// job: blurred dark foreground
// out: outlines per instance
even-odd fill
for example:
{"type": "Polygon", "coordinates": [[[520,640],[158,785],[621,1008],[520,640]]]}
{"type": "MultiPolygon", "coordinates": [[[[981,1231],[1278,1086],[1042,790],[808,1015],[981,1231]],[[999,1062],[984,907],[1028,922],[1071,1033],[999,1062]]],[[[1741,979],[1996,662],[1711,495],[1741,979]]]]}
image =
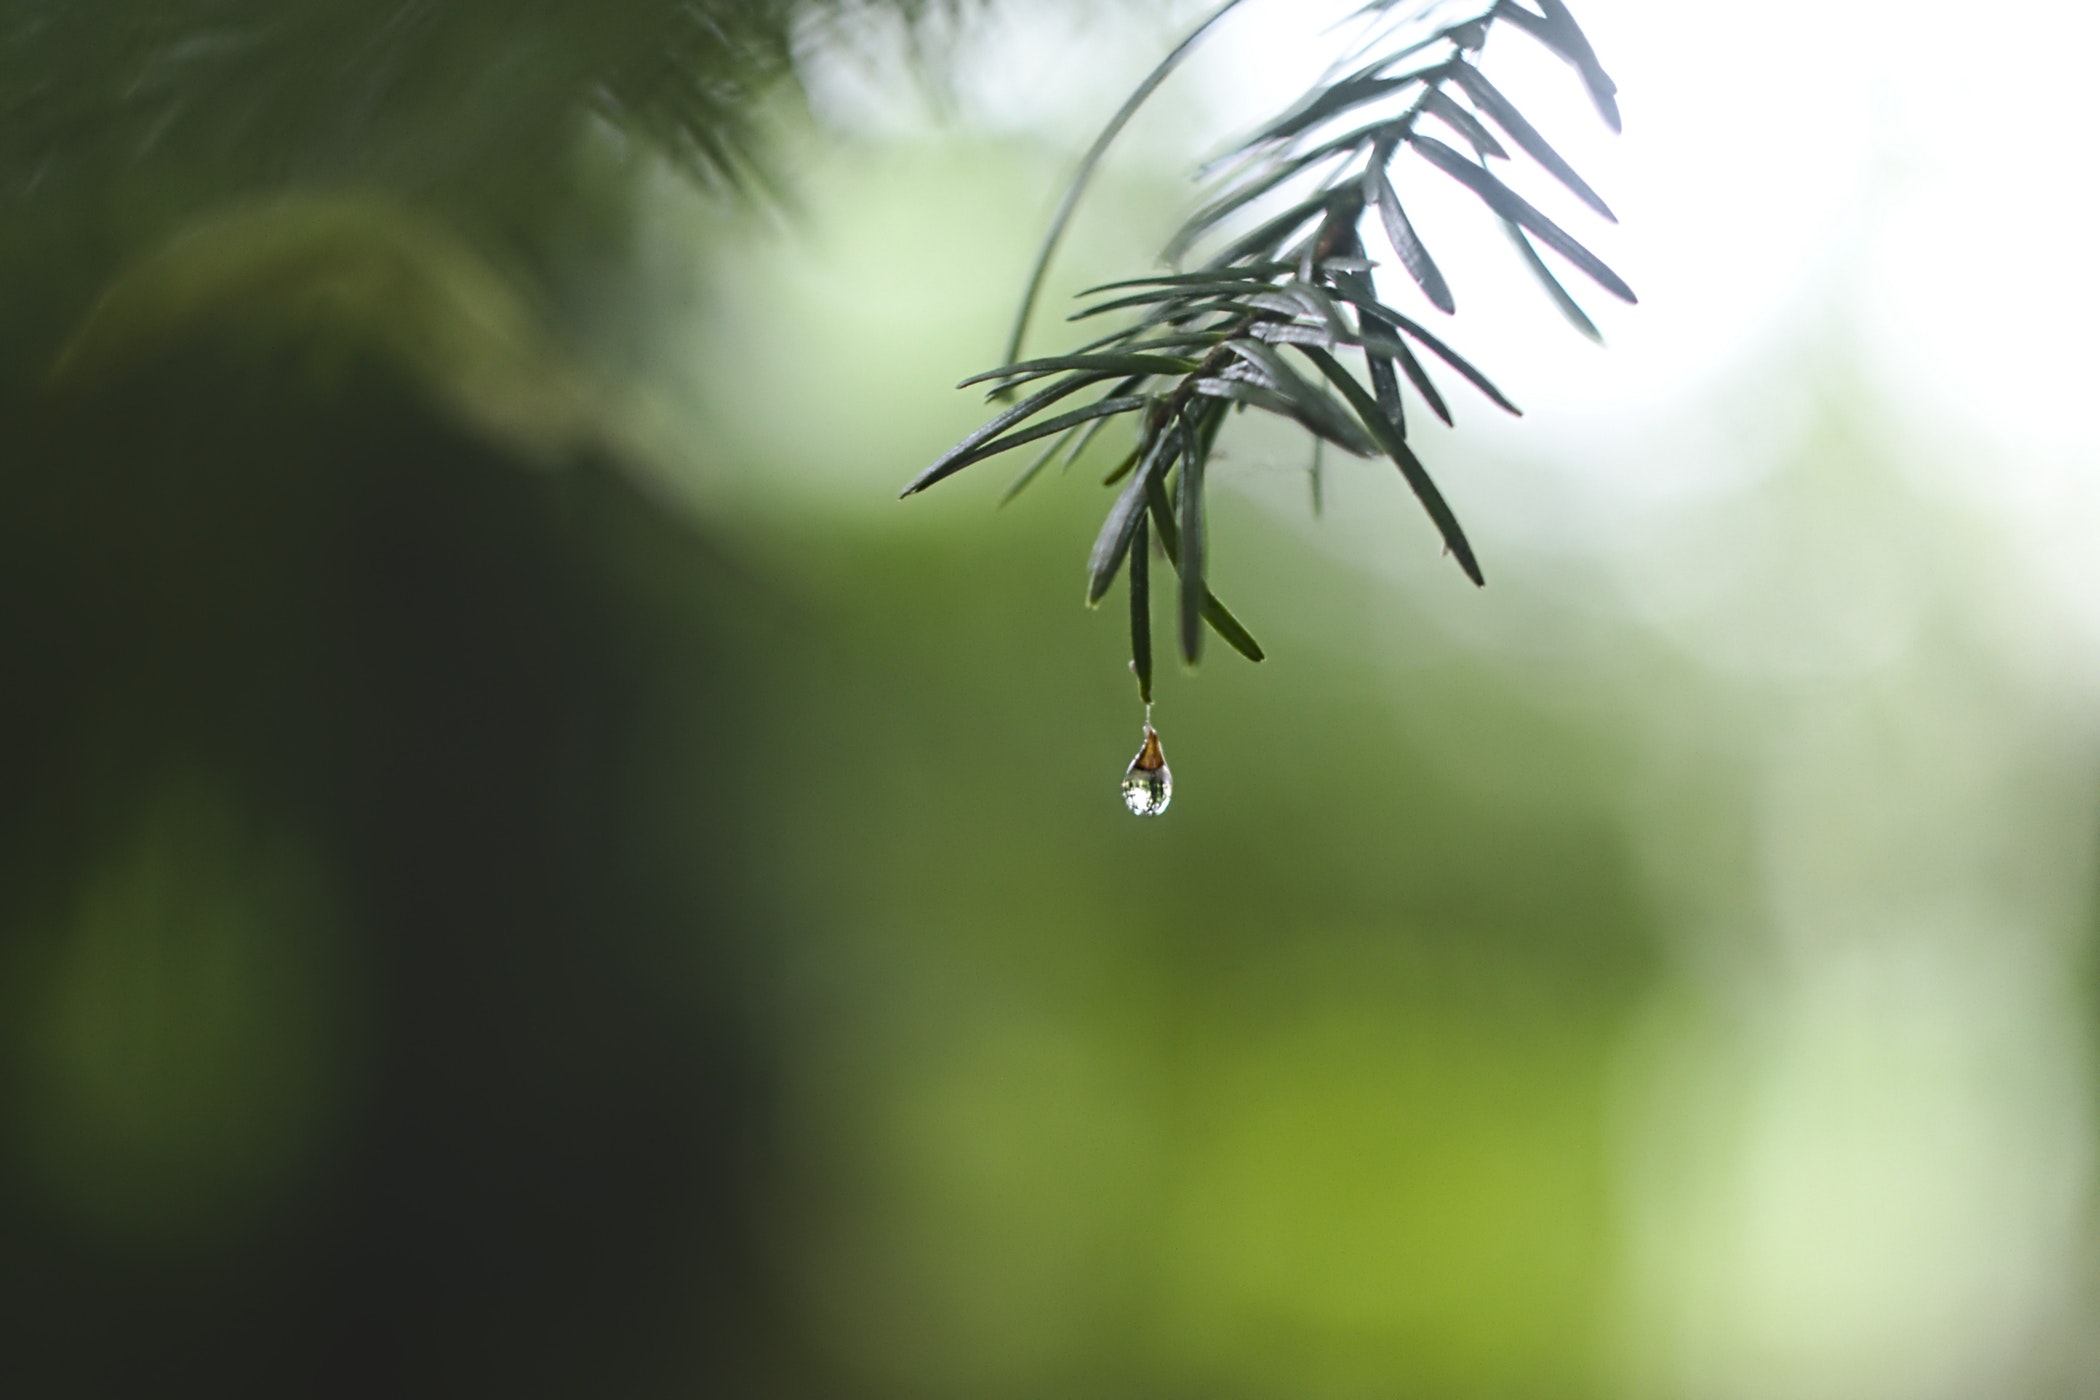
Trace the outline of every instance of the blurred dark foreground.
{"type": "Polygon", "coordinates": [[[599,463],[552,471],[516,461],[453,430],[373,363],[347,363],[324,391],[281,356],[204,344],[87,394],[16,416],[0,593],[11,676],[0,705],[21,748],[3,800],[11,1154],[3,1170],[5,1365],[38,1394],[626,1393],[640,1377],[722,1378],[767,1353],[744,1205],[759,1161],[766,1067],[736,986],[750,912],[736,815],[748,737],[732,657],[707,612],[732,594],[703,547],[599,463]],[[664,715],[706,738],[676,785],[665,779],[664,715]]]}
{"type": "Polygon", "coordinates": [[[1459,679],[1426,680],[1421,731],[1395,734],[1349,664],[1312,656],[1283,693],[1256,672],[1223,681],[1169,733],[1194,795],[1157,830],[1133,828],[1113,792],[1132,717],[1090,618],[1040,586],[1067,562],[1069,517],[1003,542],[981,531],[801,540],[830,554],[822,587],[759,582],[602,461],[526,462],[466,435],[376,362],[352,357],[318,387],[296,353],[204,343],[88,393],[26,407],[4,544],[9,731],[25,738],[5,799],[6,1157],[0,1184],[5,1365],[28,1395],[1021,1393],[1043,1376],[1153,1394],[1202,1377],[1271,1395],[1299,1368],[1436,1377],[1441,1389],[1591,1373],[1611,1256],[1603,1104],[1617,1022],[1644,978],[1637,906],[1609,829],[1564,794],[1545,807],[1470,794],[1434,754],[1443,726],[1546,757],[1567,739],[1459,679]]]}

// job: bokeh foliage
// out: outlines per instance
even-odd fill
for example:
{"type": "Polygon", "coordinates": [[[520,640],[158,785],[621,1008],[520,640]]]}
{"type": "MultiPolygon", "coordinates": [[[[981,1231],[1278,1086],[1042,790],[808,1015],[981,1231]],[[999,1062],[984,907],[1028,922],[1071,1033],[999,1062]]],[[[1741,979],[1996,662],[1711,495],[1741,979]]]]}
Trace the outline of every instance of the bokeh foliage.
{"type": "MultiPolygon", "coordinates": [[[[39,275],[10,278],[4,303],[18,347],[63,334],[89,297],[127,260],[182,232],[193,218],[249,202],[288,195],[380,195],[441,219],[558,304],[556,264],[575,274],[579,255],[616,256],[622,227],[602,197],[611,161],[576,162],[578,139],[595,128],[664,158],[708,188],[743,188],[765,168],[758,149],[768,103],[793,83],[796,36],[864,10],[922,12],[927,0],[610,0],[602,4],[492,0],[329,0],[289,6],[262,0],[189,0],[115,7],[78,0],[26,0],[0,23],[0,254],[39,275]]],[[[9,374],[34,376],[36,361],[14,359],[9,374]]]]}
{"type": "MultiPolygon", "coordinates": [[[[817,1334],[891,1394],[1024,1395],[1050,1385],[1132,1395],[1584,1394],[1604,1390],[1615,1275],[1610,1085],[1627,1017],[1653,976],[1647,911],[1614,822],[1611,747],[1518,692],[1418,617],[1402,621],[1408,712],[1395,717],[1377,664],[1280,622],[1289,666],[1210,672],[1161,719],[1184,794],[1158,828],[1137,833],[1113,796],[1116,762],[1138,737],[1108,628],[1038,586],[1088,505],[1074,492],[1002,528],[837,529],[788,546],[840,555],[845,586],[821,596],[824,645],[783,677],[781,723],[800,753],[769,849],[803,938],[785,975],[792,1189],[783,1207],[817,1334]],[[1452,746],[1527,755],[1515,786],[1483,784],[1452,746]]],[[[1306,552],[1257,550],[1241,521],[1220,535],[1256,582],[1348,616],[1392,597],[1306,552]]],[[[1338,485],[1360,507],[1376,497],[1370,481],[1338,485]]]]}

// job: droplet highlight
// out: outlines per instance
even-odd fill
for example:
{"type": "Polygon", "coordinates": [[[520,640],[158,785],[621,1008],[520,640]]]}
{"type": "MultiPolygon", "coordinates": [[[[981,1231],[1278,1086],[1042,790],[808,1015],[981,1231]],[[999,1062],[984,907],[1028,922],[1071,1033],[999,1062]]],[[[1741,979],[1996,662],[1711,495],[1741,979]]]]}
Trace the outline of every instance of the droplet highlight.
{"type": "Polygon", "coordinates": [[[1122,792],[1126,805],[1133,814],[1144,817],[1157,817],[1167,810],[1172,798],[1172,777],[1156,732],[1148,722],[1144,728],[1144,742],[1122,780],[1122,792]]]}

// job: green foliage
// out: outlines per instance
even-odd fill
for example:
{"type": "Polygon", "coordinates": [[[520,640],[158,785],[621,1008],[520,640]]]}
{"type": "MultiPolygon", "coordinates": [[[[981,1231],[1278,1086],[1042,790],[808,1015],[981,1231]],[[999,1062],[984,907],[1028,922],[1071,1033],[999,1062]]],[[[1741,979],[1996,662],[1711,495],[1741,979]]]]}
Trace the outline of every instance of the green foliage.
{"type": "Polygon", "coordinates": [[[287,196],[247,203],[198,220],[164,247],[136,261],[107,286],[58,359],[49,384],[61,392],[76,392],[217,331],[277,325],[294,328],[320,345],[359,345],[376,352],[463,425],[533,461],[581,447],[621,447],[616,414],[564,355],[517,292],[445,226],[376,196],[287,196]]]}
{"type": "Polygon", "coordinates": [[[1477,66],[1491,28],[1503,22],[1532,36],[1575,67],[1605,122],[1618,129],[1615,89],[1565,5],[1545,0],[1535,12],[1512,0],[1372,0],[1359,12],[1366,34],[1314,89],[1214,164],[1218,189],[1169,242],[1164,260],[1190,269],[1096,287],[1072,321],[1127,312],[1122,328],[1057,357],[1021,359],[1022,343],[1048,267],[1077,202],[1116,136],[1195,44],[1241,3],[1230,0],[1207,17],[1138,87],[1087,153],[1054,217],[1018,315],[1006,366],[964,382],[993,384],[993,399],[1045,378],[1052,380],[959,442],[904,488],[908,497],[978,462],[1032,442],[1052,440],[1008,492],[1021,490],[1062,450],[1071,461],[1111,418],[1135,417],[1137,445],[1109,480],[1122,486],[1089,555],[1088,602],[1099,603],[1132,558],[1132,662],[1143,695],[1150,700],[1149,581],[1133,555],[1155,534],[1181,580],[1180,653],[1191,665],[1200,658],[1205,623],[1253,661],[1263,653],[1209,590],[1203,502],[1206,466],[1227,417],[1253,409],[1281,418],[1352,456],[1391,458],[1465,574],[1477,585],[1485,578],[1460,523],[1409,442],[1400,379],[1447,425],[1452,417],[1417,351],[1439,360],[1503,410],[1520,411],[1482,372],[1417,321],[1379,299],[1364,227],[1375,223],[1429,303],[1448,315],[1456,309],[1448,284],[1407,216],[1388,171],[1403,147],[1477,197],[1512,237],[1556,304],[1589,336],[1597,332],[1533,246],[1540,243],[1614,296],[1636,300],[1624,279],[1494,174],[1491,161],[1512,159],[1503,137],[1605,219],[1612,211],[1477,66]],[[1432,118],[1472,151],[1469,157],[1422,129],[1432,118]],[[1097,395],[1079,408],[1045,411],[1085,392],[1097,395]],[[1368,385],[1337,356],[1361,357],[1368,385]]]}
{"type": "MultiPolygon", "coordinates": [[[[531,177],[568,138],[579,112],[593,112],[664,151],[709,184],[739,184],[753,174],[759,99],[792,75],[797,23],[867,4],[861,0],[597,0],[590,4],[518,4],[505,0],[177,0],[128,8],[118,23],[98,0],[20,0],[0,23],[0,91],[9,119],[0,125],[0,207],[46,196],[59,186],[100,181],[116,170],[175,166],[250,185],[376,179],[435,191],[531,177]]],[[[930,0],[885,0],[885,7],[914,14],[932,7],[930,0]]]]}
{"type": "Polygon", "coordinates": [[[36,274],[0,279],[0,384],[39,383],[96,298],[127,267],[241,212],[277,202],[379,200],[374,207],[449,227],[516,287],[558,303],[560,274],[586,258],[617,267],[631,238],[629,186],[659,153],[707,189],[754,194],[763,184],[768,107],[796,87],[798,57],[835,27],[875,10],[916,18],[962,0],[398,0],[170,0],[114,6],[101,0],[20,0],[0,10],[0,261],[36,274]]]}

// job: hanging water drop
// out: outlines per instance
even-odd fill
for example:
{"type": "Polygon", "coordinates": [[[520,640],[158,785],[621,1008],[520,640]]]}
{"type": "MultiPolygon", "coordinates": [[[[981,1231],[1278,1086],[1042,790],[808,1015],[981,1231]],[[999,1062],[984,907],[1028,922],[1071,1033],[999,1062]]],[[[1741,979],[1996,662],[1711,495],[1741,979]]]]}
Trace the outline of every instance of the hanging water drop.
{"type": "Polygon", "coordinates": [[[1145,725],[1143,745],[1127,770],[1122,782],[1123,798],[1132,814],[1155,818],[1167,811],[1172,795],[1172,775],[1166,763],[1158,735],[1149,722],[1149,706],[1148,721],[1145,725]]]}

